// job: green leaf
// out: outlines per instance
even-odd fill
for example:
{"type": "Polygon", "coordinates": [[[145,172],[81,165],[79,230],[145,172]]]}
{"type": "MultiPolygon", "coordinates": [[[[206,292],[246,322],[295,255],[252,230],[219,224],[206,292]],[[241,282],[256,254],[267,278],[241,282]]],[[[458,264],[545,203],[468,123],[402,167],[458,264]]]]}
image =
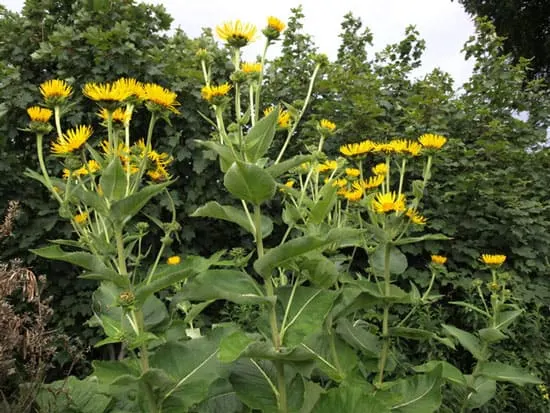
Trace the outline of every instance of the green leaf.
{"type": "Polygon", "coordinates": [[[199,404],[196,408],[197,413],[242,413],[244,406],[238,398],[230,382],[224,378],[220,378],[213,383],[210,387],[206,399],[199,404]]]}
{"type": "Polygon", "coordinates": [[[433,360],[424,364],[414,367],[414,371],[424,373],[432,371],[440,366],[441,366],[442,370],[441,374],[443,379],[447,380],[450,384],[456,384],[462,386],[466,386],[467,384],[466,379],[462,372],[457,368],[451,364],[445,361],[439,361],[433,360]]]}
{"type": "Polygon", "coordinates": [[[257,272],[264,277],[269,277],[274,269],[299,256],[307,253],[333,244],[337,246],[340,242],[349,240],[351,238],[356,238],[360,236],[361,231],[347,228],[339,228],[337,229],[332,229],[324,236],[304,236],[293,239],[277,247],[271,249],[262,257],[255,261],[254,267],[257,272]]]}
{"type": "Polygon", "coordinates": [[[253,164],[236,161],[231,166],[226,173],[224,177],[224,185],[231,194],[237,198],[250,202],[256,205],[260,205],[261,203],[270,199],[275,195],[277,186],[275,181],[271,175],[263,169],[253,164]]]}
{"type": "Polygon", "coordinates": [[[448,303],[455,305],[456,305],[473,310],[483,315],[488,318],[492,317],[491,316],[490,314],[474,305],[466,302],[458,301],[453,301],[448,303]]]}
{"type": "Polygon", "coordinates": [[[507,338],[507,336],[499,330],[495,328],[491,327],[487,328],[486,328],[478,330],[478,333],[481,339],[489,344],[497,342],[507,338]]]}
{"type": "Polygon", "coordinates": [[[480,341],[477,337],[470,333],[450,325],[443,324],[442,326],[447,333],[455,337],[465,349],[469,351],[477,360],[484,360],[486,357],[486,355],[482,348],[480,341]]]}
{"type": "Polygon", "coordinates": [[[415,376],[397,381],[390,387],[391,391],[401,396],[401,400],[392,406],[391,411],[398,413],[429,413],[437,411],[441,404],[442,365],[440,365],[427,374],[415,376]]]}
{"type": "MultiPolygon", "coordinates": [[[[408,266],[407,258],[398,248],[391,246],[389,254],[389,268],[391,273],[397,275],[404,273],[408,266]]],[[[370,265],[378,272],[383,273],[385,268],[385,245],[381,244],[375,249],[374,253],[369,256],[370,265]]]]}
{"type": "Polygon", "coordinates": [[[469,387],[473,389],[473,391],[468,392],[466,396],[467,403],[467,407],[475,409],[480,407],[484,405],[488,402],[495,396],[496,392],[496,381],[492,379],[486,377],[480,376],[474,378],[473,376],[467,374],[466,379],[469,387]]]}
{"type": "Polygon", "coordinates": [[[429,240],[433,241],[444,240],[449,240],[453,239],[443,234],[427,234],[419,237],[415,237],[403,238],[395,242],[395,245],[403,245],[407,244],[416,243],[429,240]]]}
{"type": "MultiPolygon", "coordinates": [[[[223,161],[222,165],[231,165],[237,160],[234,155],[230,148],[226,146],[213,141],[209,141],[195,140],[195,142],[210,149],[215,151],[220,157],[220,161],[223,161]]],[[[226,172],[226,168],[222,168],[222,172],[226,172]]]]}
{"type": "Polygon", "coordinates": [[[240,400],[252,409],[257,409],[265,413],[278,413],[276,394],[277,374],[275,368],[271,362],[267,361],[261,361],[256,362],[249,359],[241,359],[236,362],[231,370],[230,381],[240,400]]]}
{"type": "Polygon", "coordinates": [[[273,178],[276,178],[287,172],[292,169],[302,164],[302,163],[309,162],[313,159],[312,155],[296,155],[289,159],[274,165],[269,166],[266,170],[273,178]]]}
{"type": "Polygon", "coordinates": [[[214,269],[205,271],[195,277],[192,281],[187,283],[185,288],[177,296],[191,301],[218,300],[222,299],[230,301],[240,304],[257,304],[261,303],[274,302],[275,297],[266,297],[255,280],[246,273],[241,271],[228,269],[214,269]]]}
{"type": "Polygon", "coordinates": [[[111,398],[101,394],[99,386],[96,380],[89,378],[83,380],[79,380],[73,376],[69,376],[66,380],[61,380],[48,384],[43,384],[35,399],[36,404],[40,407],[40,411],[44,413],[74,412],[83,413],[101,413],[106,412],[111,400],[111,398]]]}
{"type": "Polygon", "coordinates": [[[86,189],[83,185],[79,185],[73,189],[73,194],[86,205],[90,207],[95,210],[102,215],[108,215],[108,209],[107,204],[105,198],[99,195],[95,192],[86,189]]]}
{"type": "Polygon", "coordinates": [[[123,225],[141,210],[148,202],[152,198],[162,191],[174,181],[168,181],[160,184],[152,184],[145,187],[138,192],[118,201],[114,202],[111,206],[109,218],[110,217],[113,222],[119,225],[123,225]]]}
{"type": "Polygon", "coordinates": [[[299,286],[294,288],[286,287],[282,287],[277,290],[277,296],[283,306],[285,316],[281,326],[281,335],[283,344],[290,347],[298,345],[304,341],[308,336],[312,335],[321,330],[324,321],[334,302],[337,297],[337,293],[327,290],[299,286]]]}
{"type": "Polygon", "coordinates": [[[319,194],[319,199],[310,210],[310,218],[309,222],[316,225],[320,224],[325,218],[332,209],[337,199],[336,192],[337,194],[337,187],[334,186],[332,182],[328,182],[328,183],[324,185],[319,194]]]}
{"type": "Polygon", "coordinates": [[[99,183],[103,192],[104,197],[111,202],[120,200],[124,197],[127,183],[126,179],[126,175],[118,156],[114,156],[105,169],[102,171],[99,183]]]}
{"type": "MultiPolygon", "coordinates": [[[[251,234],[255,235],[255,230],[250,220],[246,214],[242,209],[231,206],[221,205],[218,202],[212,201],[194,211],[191,215],[193,217],[207,217],[219,219],[235,223],[243,228],[251,234]]],[[[262,214],[261,218],[262,236],[264,238],[271,234],[273,227],[273,221],[268,217],[262,214]]]]}
{"type": "Polygon", "coordinates": [[[498,362],[481,362],[478,369],[476,371],[475,375],[481,375],[497,381],[503,381],[512,383],[521,386],[528,384],[539,384],[543,383],[540,379],[519,368],[498,362]]]}
{"type": "Polygon", "coordinates": [[[390,408],[379,396],[367,393],[363,387],[355,386],[351,387],[345,386],[341,386],[330,390],[321,396],[311,413],[390,413],[390,408]]]}
{"type": "Polygon", "coordinates": [[[523,311],[521,310],[514,310],[510,311],[504,311],[500,312],[497,316],[495,328],[500,329],[504,329],[510,325],[515,319],[521,315],[523,311]]]}
{"type": "Polygon", "coordinates": [[[313,253],[307,254],[307,256],[297,260],[297,265],[305,276],[312,282],[314,286],[324,288],[331,288],[337,281],[340,274],[338,267],[333,261],[319,253],[313,253]]]}
{"type": "Polygon", "coordinates": [[[376,304],[382,302],[402,303],[405,304],[410,303],[410,295],[400,288],[392,284],[390,286],[390,293],[386,296],[380,284],[363,279],[358,280],[347,280],[343,281],[348,285],[351,285],[366,293],[374,298],[372,304],[376,304]]]}
{"type": "MultiPolygon", "coordinates": [[[[101,259],[94,255],[89,253],[80,251],[74,252],[67,252],[61,249],[60,245],[54,245],[38,249],[30,250],[33,253],[39,256],[50,259],[67,262],[78,266],[90,271],[89,278],[108,281],[112,282],[123,288],[129,288],[129,279],[119,274],[105,265],[101,259]]],[[[82,277],[86,279],[86,274],[82,277]]]]}
{"type": "Polygon", "coordinates": [[[93,372],[90,377],[96,377],[100,384],[109,385],[116,381],[119,377],[127,375],[134,376],[139,376],[141,373],[137,360],[130,360],[117,361],[107,361],[95,360],[92,362],[93,372]]]}
{"type": "Polygon", "coordinates": [[[347,319],[343,318],[338,320],[336,330],[337,333],[350,345],[361,352],[368,357],[373,358],[378,358],[380,351],[380,343],[378,337],[370,332],[359,324],[355,325],[347,319]]]}
{"type": "Polygon", "coordinates": [[[247,158],[250,162],[254,163],[265,155],[271,145],[275,134],[279,112],[278,108],[275,108],[269,115],[259,120],[250,130],[244,138],[245,146],[245,151],[247,158]]]}
{"type": "Polygon", "coordinates": [[[184,261],[176,265],[166,265],[160,266],[151,278],[150,283],[146,280],[140,283],[137,287],[135,293],[137,302],[144,302],[147,297],[157,292],[181,282],[199,273],[207,270],[210,266],[215,264],[218,260],[220,254],[215,254],[208,259],[200,257],[192,256],[187,257],[184,261]]]}

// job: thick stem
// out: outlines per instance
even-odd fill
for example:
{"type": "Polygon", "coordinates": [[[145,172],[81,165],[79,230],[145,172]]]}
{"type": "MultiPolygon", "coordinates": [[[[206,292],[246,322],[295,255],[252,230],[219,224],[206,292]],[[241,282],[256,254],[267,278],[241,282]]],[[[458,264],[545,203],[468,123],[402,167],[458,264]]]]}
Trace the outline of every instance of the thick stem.
{"type": "Polygon", "coordinates": [[[406,167],[406,163],[407,159],[403,157],[402,161],[400,174],[400,178],[398,192],[398,197],[401,195],[403,186],[405,171],[406,167]]]}
{"type": "MultiPolygon", "coordinates": [[[[384,305],[382,329],[382,334],[384,342],[380,357],[378,383],[383,384],[384,373],[389,351],[390,339],[388,334],[389,332],[389,313],[390,305],[387,301],[384,305]]],[[[390,266],[390,261],[391,243],[387,243],[385,246],[384,255],[384,294],[386,298],[390,296],[391,279],[390,266]]]]}
{"type": "Polygon", "coordinates": [[[256,90],[256,97],[255,102],[256,104],[254,112],[251,112],[251,116],[254,122],[259,119],[259,113],[261,105],[261,92],[263,81],[265,63],[267,50],[270,44],[269,38],[266,41],[262,55],[261,60],[261,68],[259,77],[258,86],[256,90]]]}
{"type": "Polygon", "coordinates": [[[59,194],[55,191],[47,170],[45,166],[45,162],[43,156],[43,134],[37,134],[37,153],[40,167],[48,188],[58,201],[59,203],[63,203],[63,201],[59,194]]]}

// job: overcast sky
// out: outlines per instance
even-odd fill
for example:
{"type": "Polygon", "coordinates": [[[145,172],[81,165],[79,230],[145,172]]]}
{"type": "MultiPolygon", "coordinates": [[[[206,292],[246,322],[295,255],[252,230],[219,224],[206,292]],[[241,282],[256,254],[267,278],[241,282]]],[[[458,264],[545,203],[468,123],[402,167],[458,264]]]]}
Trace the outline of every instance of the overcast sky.
{"type": "MultiPolygon", "coordinates": [[[[265,26],[267,16],[272,15],[286,21],[292,8],[302,4],[305,16],[304,23],[304,31],[311,35],[320,52],[334,58],[338,49],[340,28],[343,16],[350,11],[361,19],[366,26],[370,28],[374,36],[374,47],[370,54],[381,49],[387,44],[397,42],[404,37],[404,31],[407,25],[414,24],[426,42],[427,47],[423,61],[423,68],[416,73],[419,76],[437,67],[452,74],[457,87],[467,80],[471,72],[473,61],[466,62],[460,51],[466,41],[474,33],[474,27],[471,19],[456,1],[446,0],[341,0],[337,1],[309,0],[280,0],[268,2],[253,0],[210,0],[196,1],[174,0],[149,0],[148,3],[163,4],[168,12],[174,18],[173,27],[180,27],[191,37],[201,34],[201,27],[213,27],[225,21],[237,19],[256,24],[260,28],[265,26]]],[[[20,11],[24,0],[0,0],[0,3],[15,11],[20,11]]],[[[252,58],[260,52],[260,41],[255,45],[251,45],[247,53],[248,57],[252,58]]]]}

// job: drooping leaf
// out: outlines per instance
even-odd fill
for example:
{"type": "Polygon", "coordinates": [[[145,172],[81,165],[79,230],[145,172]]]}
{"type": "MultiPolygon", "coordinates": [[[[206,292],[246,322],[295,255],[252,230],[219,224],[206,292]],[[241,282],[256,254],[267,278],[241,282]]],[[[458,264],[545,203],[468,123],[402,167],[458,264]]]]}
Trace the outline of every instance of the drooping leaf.
{"type": "MultiPolygon", "coordinates": [[[[207,217],[219,219],[235,223],[243,228],[251,234],[255,235],[255,230],[251,221],[243,210],[232,206],[224,205],[220,205],[218,202],[212,201],[194,211],[191,215],[193,217],[207,217]]],[[[262,236],[264,238],[271,234],[273,227],[273,221],[268,217],[263,214],[261,218],[262,236]]]]}

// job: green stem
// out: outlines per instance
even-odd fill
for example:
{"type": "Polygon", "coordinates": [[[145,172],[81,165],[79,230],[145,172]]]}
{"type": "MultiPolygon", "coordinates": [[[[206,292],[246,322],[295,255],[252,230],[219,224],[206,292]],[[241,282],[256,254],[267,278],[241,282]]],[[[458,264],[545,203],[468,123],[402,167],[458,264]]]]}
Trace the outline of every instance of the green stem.
{"type": "MultiPolygon", "coordinates": [[[[250,113],[253,114],[255,113],[254,96],[254,83],[249,84],[249,97],[250,113]]],[[[251,123],[252,127],[255,126],[256,121],[255,116],[256,115],[252,115],[251,118],[251,123]]]]}
{"type": "Polygon", "coordinates": [[[59,106],[55,106],[54,109],[54,116],[57,134],[58,134],[58,138],[61,139],[63,135],[60,122],[60,108],[59,106]]]}
{"type": "Polygon", "coordinates": [[[400,174],[400,178],[398,192],[398,197],[401,195],[403,186],[405,171],[407,158],[403,158],[402,161],[400,174]]]}
{"type": "Polygon", "coordinates": [[[308,90],[307,95],[301,110],[299,113],[298,118],[293,122],[291,130],[289,132],[281,150],[274,163],[274,164],[278,164],[281,160],[284,154],[292,136],[298,125],[302,117],[303,116],[311,98],[314,83],[320,68],[320,64],[317,64],[311,77],[308,90]]]}
{"type": "Polygon", "coordinates": [[[263,82],[264,72],[266,57],[267,50],[270,44],[269,38],[266,41],[263,51],[261,59],[261,67],[259,79],[258,84],[256,91],[256,97],[255,101],[256,103],[255,110],[252,114],[253,123],[259,119],[259,115],[261,104],[261,91],[263,82]]]}
{"type": "MultiPolygon", "coordinates": [[[[131,167],[131,163],[128,158],[126,165],[126,187],[125,196],[128,196],[130,192],[130,183],[131,167]]],[[[125,146],[128,151],[130,147],[130,121],[125,121],[124,128],[125,126],[125,146]]],[[[126,109],[126,117],[130,112],[130,117],[133,110],[133,104],[127,104],[126,109]]]]}
{"type": "Polygon", "coordinates": [[[37,153],[40,167],[48,188],[50,191],[58,201],[62,205],[63,201],[59,194],[55,191],[52,183],[48,173],[46,169],[44,160],[43,155],[43,134],[37,134],[37,153]]]}
{"type": "MultiPolygon", "coordinates": [[[[382,336],[384,341],[379,364],[379,370],[378,383],[383,384],[384,373],[389,351],[390,339],[388,334],[389,332],[389,313],[390,305],[387,301],[384,305],[382,329],[382,336]]],[[[390,296],[391,279],[390,266],[390,259],[391,243],[387,243],[385,246],[384,255],[384,294],[386,298],[390,296]]]]}
{"type": "Polygon", "coordinates": [[[138,188],[146,168],[148,161],[148,157],[151,146],[152,137],[154,129],[157,120],[157,116],[153,111],[151,114],[145,146],[145,151],[143,155],[143,159],[141,161],[139,170],[131,192],[135,192],[138,188]]]}

